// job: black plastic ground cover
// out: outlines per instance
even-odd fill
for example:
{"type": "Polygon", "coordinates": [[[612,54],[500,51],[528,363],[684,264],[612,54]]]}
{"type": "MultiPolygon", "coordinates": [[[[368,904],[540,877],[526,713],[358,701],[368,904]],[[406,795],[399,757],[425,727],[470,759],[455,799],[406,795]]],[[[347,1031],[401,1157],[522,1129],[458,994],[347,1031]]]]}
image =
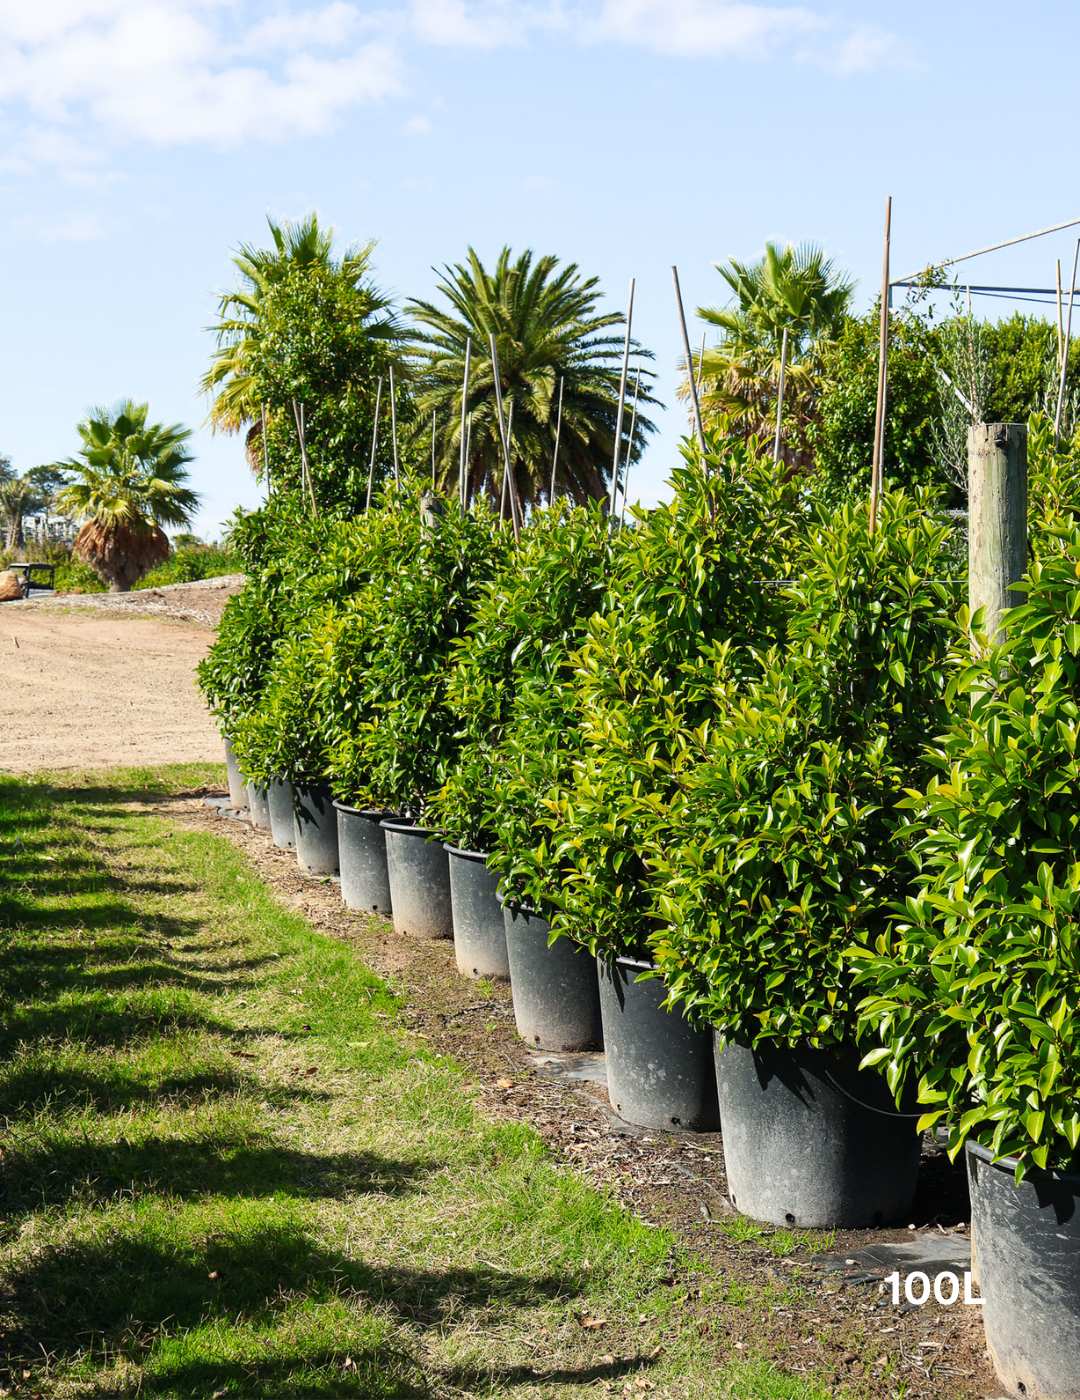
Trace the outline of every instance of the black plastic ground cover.
{"type": "Polygon", "coordinates": [[[433,830],[397,821],[384,821],[380,824],[385,834],[388,876],[395,932],[425,938],[453,938],[453,926],[448,857],[442,841],[433,830]]]}
{"type": "Polygon", "coordinates": [[[446,843],[450,876],[456,961],[459,972],[470,979],[485,977],[506,981],[510,975],[503,910],[498,892],[500,876],[487,868],[486,854],[458,848],[446,843]]]}
{"type": "Polygon", "coordinates": [[[1016,1160],[1008,1158],[992,1164],[990,1151],[970,1141],[967,1145],[967,1167],[972,1210],[972,1253],[977,1268],[987,1346],[999,1378],[1010,1394],[1028,1400],[1080,1400],[1080,1174],[1033,1170],[1018,1187],[1015,1183],[1016,1160]]]}
{"type": "Polygon", "coordinates": [[[569,937],[561,937],[549,946],[550,925],[536,913],[516,905],[505,905],[504,920],[513,1002],[518,1033],[529,1045],[553,1051],[583,1051],[603,1048],[603,1033],[595,958],[569,937]]]}
{"type": "Polygon", "coordinates": [[[338,849],[342,899],[347,908],[375,912],[390,917],[392,908],[386,853],[386,835],[381,826],[382,821],[395,818],[396,813],[381,809],[357,809],[335,800],[334,805],[337,815],[338,849]]]}
{"type": "Polygon", "coordinates": [[[914,1130],[919,1114],[900,1116],[883,1077],[871,1070],[858,1071],[858,1057],[805,1047],[748,1048],[732,1044],[715,1056],[718,1094],[730,1200],[742,1214],[775,1224],[811,1228],[859,1228],[907,1222],[916,1189],[922,1137],[914,1130]]]}
{"type": "Polygon", "coordinates": [[[637,980],[649,965],[630,959],[608,960],[600,956],[597,962],[609,1096],[612,1108],[623,1120],[654,1129],[684,1128],[697,1131],[715,1131],[720,1127],[711,1032],[695,1030],[682,1015],[660,1009],[668,989],[661,978],[637,980]]]}

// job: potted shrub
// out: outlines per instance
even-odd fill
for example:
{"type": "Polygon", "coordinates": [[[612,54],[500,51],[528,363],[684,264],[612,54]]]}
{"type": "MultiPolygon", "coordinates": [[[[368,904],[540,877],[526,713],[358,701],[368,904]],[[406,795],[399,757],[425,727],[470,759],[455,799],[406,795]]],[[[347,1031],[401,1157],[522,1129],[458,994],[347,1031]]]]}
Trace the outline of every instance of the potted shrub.
{"type": "Polygon", "coordinates": [[[600,506],[573,509],[564,501],[533,517],[519,544],[482,592],[467,634],[457,646],[447,688],[447,704],[459,723],[462,748],[432,806],[447,837],[458,967],[466,975],[510,975],[519,1034],[530,1043],[552,1049],[592,1049],[600,1038],[595,965],[565,939],[552,947],[534,885],[532,906],[511,880],[506,909],[499,889],[502,873],[515,867],[516,854],[541,839],[536,825],[545,795],[566,775],[579,738],[573,707],[570,655],[601,595],[603,581],[619,545],[600,506]]]}
{"type": "Polygon", "coordinates": [[[652,1127],[716,1128],[718,1115],[709,1031],[666,1007],[665,983],[655,975],[651,942],[661,928],[642,839],[653,822],[661,823],[679,784],[674,770],[686,735],[707,718],[713,705],[711,647],[727,640],[765,643],[784,625],[777,590],[763,587],[761,580],[783,578],[800,515],[797,489],[769,462],[758,459],[758,443],[728,442],[722,430],[713,435],[705,459],[688,443],[683,467],[674,474],[674,498],[636,522],[610,575],[603,607],[591,620],[575,659],[575,694],[583,741],[568,776],[548,800],[548,840],[520,859],[545,895],[555,931],[581,940],[597,958],[610,1098],[622,1117],[652,1127]]]}
{"type": "Polygon", "coordinates": [[[950,687],[954,718],[930,755],[939,772],[911,802],[920,889],[906,899],[895,926],[856,952],[866,995],[860,1009],[865,1024],[885,1045],[866,1056],[897,1085],[917,1079],[924,1127],[948,1121],[952,1156],[965,1151],[972,1205],[972,1249],[980,1286],[987,1344],[1002,1384],[1010,1395],[1080,1398],[1080,829],[1077,818],[1077,744],[1080,728],[1080,529],[1059,515],[1053,531],[1033,538],[1036,553],[1024,605],[1004,615],[1007,643],[989,646],[976,616],[972,636],[962,638],[950,687]]]}
{"type": "Polygon", "coordinates": [[[913,1198],[922,1143],[913,1106],[894,1104],[887,1081],[860,1065],[857,1002],[848,948],[870,945],[886,925],[888,907],[909,888],[912,873],[896,834],[907,820],[899,804],[920,773],[925,736],[944,720],[944,666],[957,587],[941,583],[951,530],[933,520],[927,499],[885,493],[874,534],[865,507],[845,508],[810,534],[799,579],[784,593],[791,607],[786,641],[757,658],[757,677],[730,646],[715,650],[714,711],[710,721],[689,734],[678,767],[680,793],[648,841],[657,882],[656,908],[667,927],[653,942],[655,960],[675,1003],[714,1027],[718,1089],[730,1199],[745,1214],[779,1224],[852,1228],[904,1218],[913,1198]]]}

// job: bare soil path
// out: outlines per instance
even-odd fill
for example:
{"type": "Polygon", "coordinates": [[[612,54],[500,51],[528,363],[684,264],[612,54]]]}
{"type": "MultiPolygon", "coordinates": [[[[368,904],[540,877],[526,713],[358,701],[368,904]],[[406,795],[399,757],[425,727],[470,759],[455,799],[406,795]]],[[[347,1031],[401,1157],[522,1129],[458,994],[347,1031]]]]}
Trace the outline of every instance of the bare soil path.
{"type": "Polygon", "coordinates": [[[80,769],[132,764],[219,761],[223,754],[217,728],[194,686],[194,670],[209,646],[226,600],[243,582],[238,577],[125,595],[53,596],[0,605],[0,767],[16,773],[46,769],[80,769]]]}

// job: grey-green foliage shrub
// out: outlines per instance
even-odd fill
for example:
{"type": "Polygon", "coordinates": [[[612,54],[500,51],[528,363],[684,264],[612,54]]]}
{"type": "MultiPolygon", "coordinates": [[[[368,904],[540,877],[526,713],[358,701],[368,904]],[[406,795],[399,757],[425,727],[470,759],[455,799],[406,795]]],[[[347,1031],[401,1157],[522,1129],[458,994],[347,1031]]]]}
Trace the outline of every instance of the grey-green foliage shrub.
{"type": "Polygon", "coordinates": [[[543,813],[542,800],[565,779],[580,742],[572,685],[571,651],[583,640],[585,621],[597,607],[606,579],[627,535],[612,535],[609,521],[598,505],[576,509],[563,499],[551,509],[535,512],[522,534],[520,546],[510,551],[492,580],[482,588],[467,634],[456,645],[447,684],[447,707],[458,723],[461,750],[432,806],[438,824],[457,845],[493,853],[491,865],[507,874],[513,886],[517,854],[541,839],[534,826],[543,813]]]}
{"type": "Polygon", "coordinates": [[[941,580],[949,529],[936,521],[925,496],[885,493],[877,528],[870,533],[868,506],[845,507],[810,533],[798,580],[785,594],[791,609],[786,640],[759,657],[759,674],[743,664],[730,644],[716,650],[712,716],[686,737],[677,796],[644,841],[657,880],[657,909],[666,929],[654,942],[654,958],[669,987],[670,1000],[714,1027],[722,1042],[852,1045],[858,998],[846,949],[872,941],[885,927],[889,905],[908,891],[914,874],[897,831],[907,822],[899,803],[922,772],[925,740],[945,723],[945,664],[960,587],[941,580]]]}
{"type": "Polygon", "coordinates": [[[1032,487],[1044,525],[1032,535],[1033,553],[1025,604],[1004,615],[1007,642],[990,646],[977,616],[969,633],[964,609],[947,695],[952,707],[952,722],[928,752],[935,773],[909,801],[920,885],[898,908],[897,924],[852,954],[863,969],[862,1022],[885,1043],[867,1056],[896,1084],[917,1075],[926,1126],[948,1118],[953,1156],[970,1136],[999,1156],[1016,1156],[1018,1178],[1035,1167],[1080,1168],[1080,786],[1080,465],[1074,452],[1056,453],[1042,433],[1034,445],[1032,487]]]}
{"type": "Polygon", "coordinates": [[[514,877],[560,931],[596,949],[617,954],[639,948],[655,924],[649,878],[642,856],[643,819],[661,819],[678,786],[677,765],[687,734],[711,715],[713,667],[708,651],[716,644],[732,640],[749,660],[749,644],[766,646],[784,632],[784,609],[778,591],[764,582],[785,578],[801,512],[797,488],[783,470],[760,456],[760,443],[729,440],[718,430],[703,461],[695,445],[684,447],[685,464],[673,474],[674,496],[669,503],[642,515],[616,559],[601,611],[591,617],[575,660],[575,697],[584,740],[570,779],[545,798],[547,831],[542,841],[518,855],[514,877]]]}
{"type": "Polygon", "coordinates": [[[410,812],[417,820],[427,820],[431,796],[441,787],[460,747],[457,720],[444,703],[454,644],[464,634],[482,588],[502,564],[508,545],[508,528],[486,509],[464,515],[453,502],[433,525],[421,512],[422,481],[406,481],[399,490],[390,487],[368,537],[363,561],[364,581],[352,596],[337,629],[322,640],[329,651],[315,661],[319,671],[311,683],[318,705],[334,705],[326,720],[327,772],[338,795],[349,801],[410,812]]]}

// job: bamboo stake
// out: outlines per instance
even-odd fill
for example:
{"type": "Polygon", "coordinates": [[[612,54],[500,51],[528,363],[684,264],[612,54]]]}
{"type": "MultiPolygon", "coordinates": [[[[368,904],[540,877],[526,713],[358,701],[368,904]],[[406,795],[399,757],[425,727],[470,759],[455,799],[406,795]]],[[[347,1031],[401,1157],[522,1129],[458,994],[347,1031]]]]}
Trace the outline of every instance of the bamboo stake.
{"type": "Polygon", "coordinates": [[[621,454],[621,442],[631,337],[631,332],[635,279],[631,278],[630,282],[624,346],[614,444],[611,492],[609,504],[609,516],[614,518],[616,495],[618,487],[619,465],[621,454]]]}
{"type": "Polygon", "coordinates": [[[623,493],[623,503],[620,518],[620,530],[624,527],[627,501],[628,481],[629,468],[636,424],[636,419],[640,381],[640,368],[636,374],[634,395],[629,439],[624,470],[623,493]]]}
{"type": "Polygon", "coordinates": [[[673,264],[672,271],[685,356],[695,424],[700,446],[703,456],[706,450],[705,441],[695,379],[693,372],[692,360],[677,268],[673,264]]]}
{"type": "Polygon", "coordinates": [[[1080,258],[1080,238],[1078,238],[1075,249],[1064,341],[1060,369],[1058,394],[1055,418],[1055,442],[1059,437],[1067,369],[1067,363],[1071,338],[1071,321],[1076,287],[1077,265],[1080,258]]]}
{"type": "Polygon", "coordinates": [[[699,360],[697,379],[697,389],[699,402],[703,385],[704,363],[704,358],[707,332],[703,332],[699,360]]]}
{"type": "Polygon", "coordinates": [[[976,250],[958,257],[944,260],[895,281],[893,285],[902,285],[923,277],[927,272],[942,269],[963,261],[1027,241],[1080,224],[1080,218],[1043,229],[976,250]]]}
{"type": "Polygon", "coordinates": [[[435,437],[436,435],[436,414],[433,409],[432,436],[432,489],[434,493],[436,483],[435,437]]]}
{"type": "Polygon", "coordinates": [[[552,466],[551,485],[549,495],[549,505],[554,505],[555,493],[556,471],[558,457],[561,427],[564,376],[560,376],[559,400],[556,433],[552,466]]]}
{"type": "Polygon", "coordinates": [[[369,477],[365,507],[365,511],[370,509],[378,432],[378,424],[381,399],[381,393],[383,380],[380,375],[378,381],[369,469],[369,477]]]}
{"type": "Polygon", "coordinates": [[[298,405],[296,399],[292,399],[292,403],[294,415],[298,431],[298,436],[301,453],[302,471],[308,488],[313,510],[313,514],[317,519],[318,511],[306,449],[304,426],[303,405],[298,405]]]}
{"type": "Polygon", "coordinates": [[[471,336],[467,336],[465,354],[461,413],[459,483],[460,503],[463,514],[467,507],[467,493],[466,476],[468,457],[468,450],[466,442],[467,418],[467,402],[469,386],[471,351],[471,336]]]}
{"type": "MultiPolygon", "coordinates": [[[[500,519],[505,518],[505,511],[508,487],[508,480],[506,472],[504,472],[500,501],[500,519]]],[[[512,422],[514,406],[512,399],[506,417],[506,434],[508,449],[512,441],[512,422]]]]}
{"type": "MultiPolygon", "coordinates": [[[[502,401],[502,394],[495,337],[494,333],[489,333],[489,340],[496,399],[497,418],[504,461],[504,486],[510,473],[510,463],[508,441],[503,418],[502,401]]],[[[511,490],[511,517],[514,534],[515,543],[519,543],[519,532],[516,505],[516,490],[511,490]]]]}
{"type": "MultiPolygon", "coordinates": [[[[469,470],[469,463],[471,459],[471,425],[472,413],[467,414],[466,425],[466,449],[465,453],[466,469],[467,474],[469,470]]],[[[467,491],[466,493],[466,510],[467,508],[467,491]]]]}
{"type": "Polygon", "coordinates": [[[267,481],[267,495],[271,493],[272,486],[268,453],[266,405],[264,401],[261,405],[261,432],[264,461],[264,469],[267,481]]]}
{"type": "Polygon", "coordinates": [[[878,379],[873,453],[869,527],[872,534],[876,528],[878,505],[881,482],[882,450],[887,370],[889,288],[891,219],[891,195],[886,202],[883,279],[882,283],[878,379]]]}
{"type": "Polygon", "coordinates": [[[1064,337],[1062,292],[1060,259],[1056,259],[1056,289],[1058,322],[1057,326],[1058,338],[1059,371],[1060,373],[1060,362],[1063,351],[1064,337]]]}
{"type": "Polygon", "coordinates": [[[789,332],[786,326],[783,331],[781,359],[778,388],[777,410],[773,457],[774,464],[779,461],[781,441],[782,423],[782,415],[785,387],[785,381],[789,332]]]}
{"type": "Polygon", "coordinates": [[[389,371],[390,399],[392,426],[393,458],[395,485],[400,485],[400,480],[396,415],[396,400],[393,365],[391,364],[389,371]]]}

